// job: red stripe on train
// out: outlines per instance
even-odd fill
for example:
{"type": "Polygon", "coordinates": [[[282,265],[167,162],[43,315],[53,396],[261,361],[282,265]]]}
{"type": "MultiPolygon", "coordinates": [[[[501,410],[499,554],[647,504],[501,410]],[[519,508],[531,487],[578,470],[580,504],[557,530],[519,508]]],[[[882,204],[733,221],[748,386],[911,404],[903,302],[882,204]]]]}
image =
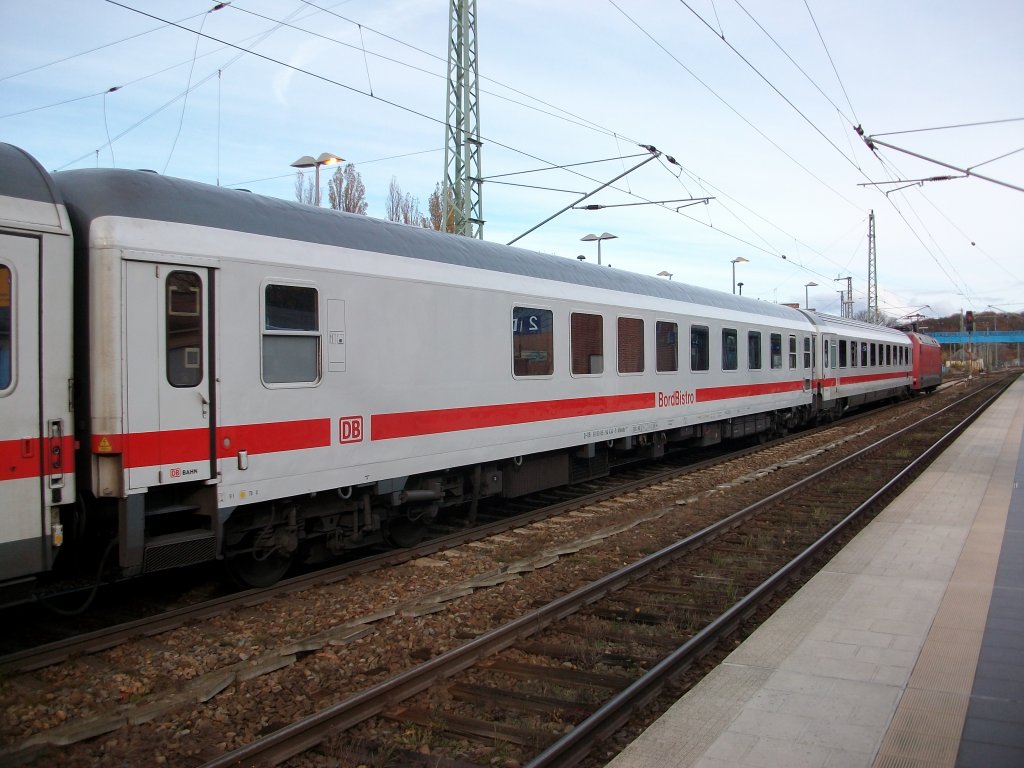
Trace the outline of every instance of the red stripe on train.
{"type": "MultiPolygon", "coordinates": [[[[48,438],[35,437],[0,441],[0,481],[41,477],[41,463],[49,455],[50,443],[48,438]]],[[[50,469],[42,475],[74,473],[74,452],[75,442],[73,436],[63,436],[61,443],[60,470],[50,469]]]]}
{"type": "MultiPolygon", "coordinates": [[[[124,467],[157,466],[163,464],[178,464],[209,459],[209,430],[200,428],[114,435],[93,435],[91,441],[92,452],[99,454],[123,454],[124,467]]],[[[331,420],[326,418],[263,424],[237,425],[217,428],[216,446],[218,458],[233,456],[244,450],[251,455],[326,447],[331,444],[331,420]]]]}
{"type": "Polygon", "coordinates": [[[775,394],[798,391],[803,390],[803,380],[792,381],[774,382],[758,384],[748,384],[701,388],[696,389],[696,402],[710,402],[719,400],[775,394]]]}
{"type": "Polygon", "coordinates": [[[653,408],[655,404],[655,393],[633,394],[543,401],[373,415],[371,419],[371,440],[382,440],[545,421],[584,416],[598,415],[653,408]]]}

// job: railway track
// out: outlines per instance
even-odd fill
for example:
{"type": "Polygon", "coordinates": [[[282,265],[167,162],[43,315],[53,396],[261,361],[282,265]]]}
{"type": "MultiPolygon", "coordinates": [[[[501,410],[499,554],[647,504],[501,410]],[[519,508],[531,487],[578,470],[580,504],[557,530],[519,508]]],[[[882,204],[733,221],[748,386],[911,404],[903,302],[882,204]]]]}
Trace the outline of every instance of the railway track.
{"type": "Polygon", "coordinates": [[[825,554],[838,538],[893,498],[1003,391],[1001,387],[965,416],[952,406],[832,464],[702,530],[417,667],[204,764],[204,768],[281,763],[314,748],[331,758],[371,763],[386,756],[388,765],[424,765],[423,754],[432,755],[430,765],[470,765],[482,757],[485,766],[498,750],[514,762],[532,767],[578,765],[601,743],[662,692],[663,688],[730,635],[801,571],[825,554]]]}
{"type": "MultiPolygon", "coordinates": [[[[69,723],[67,728],[53,728],[32,738],[24,740],[22,746],[30,747],[29,751],[39,756],[37,764],[49,764],[54,756],[63,753],[55,752],[48,745],[71,743],[115,730],[121,725],[132,722],[144,722],[146,718],[161,717],[172,711],[187,710],[189,705],[204,701],[211,696],[216,697],[220,691],[231,691],[236,686],[243,685],[255,674],[264,674],[272,678],[272,671],[290,663],[300,668],[303,659],[314,659],[322,650],[336,647],[338,643],[345,643],[358,636],[353,631],[352,624],[357,624],[359,632],[365,633],[373,630],[359,622],[348,622],[336,627],[333,633],[327,632],[300,637],[262,658],[249,659],[245,664],[237,664],[232,668],[217,669],[199,679],[192,680],[180,690],[169,693],[143,696],[137,701],[114,708],[116,711],[94,717],[75,733],[74,725],[69,723]]],[[[345,579],[356,578],[350,573],[346,575],[339,571],[335,573],[321,573],[299,578],[280,585],[273,592],[276,596],[290,602],[292,598],[312,589],[314,584],[322,584],[333,581],[337,585],[342,585],[345,579]]],[[[411,615],[424,615],[449,605],[449,610],[457,610],[460,589],[466,590],[464,585],[447,590],[442,599],[435,597],[411,601],[391,608],[392,612],[407,612],[411,615]]],[[[707,519],[720,517],[720,497],[735,498],[751,491],[741,483],[738,487],[711,491],[711,497],[700,500],[693,498],[687,499],[686,518],[693,517],[701,505],[713,507],[706,514],[707,519]]],[[[641,617],[648,620],[647,613],[658,614],[657,606],[648,607],[637,600],[637,605],[621,605],[609,609],[619,617],[612,624],[634,627],[655,627],[659,625],[649,620],[640,621],[641,617]],[[631,617],[629,621],[625,621],[627,616],[631,617]]],[[[473,579],[469,579],[470,587],[485,589],[491,586],[516,577],[520,569],[543,567],[535,562],[525,565],[512,562],[498,572],[490,572],[479,574],[473,579]]],[[[790,460],[783,457],[797,455],[802,451],[794,449],[792,442],[788,447],[780,446],[771,450],[769,455],[775,455],[775,459],[759,459],[763,462],[780,462],[777,476],[804,473],[808,464],[824,460],[818,457],[806,463],[789,466],[790,460]]],[[[231,610],[238,611],[261,612],[274,610],[274,605],[271,601],[270,593],[261,591],[260,593],[244,593],[231,598],[238,601],[231,610]],[[245,605],[257,607],[244,608],[245,605]]],[[[615,502],[600,503],[599,499],[623,493],[621,488],[616,490],[609,488],[592,488],[593,495],[585,499],[578,498],[560,501],[560,505],[564,505],[560,514],[565,515],[565,508],[578,508],[584,504],[606,506],[615,502]]],[[[156,624],[148,622],[132,628],[122,628],[118,631],[136,637],[141,635],[152,636],[152,640],[142,642],[159,644],[165,642],[158,634],[169,629],[158,629],[156,624]]],[[[679,473],[679,468],[667,470],[663,468],[658,472],[652,472],[629,478],[636,489],[659,482],[664,483],[668,472],[679,473]]],[[[583,546],[568,547],[562,552],[551,550],[545,554],[549,561],[561,559],[571,562],[575,558],[587,557],[585,548],[589,543],[583,546]]],[[[437,552],[456,545],[451,540],[446,542],[432,542],[427,545],[428,549],[396,554],[400,557],[413,558],[427,558],[430,551],[437,552]]],[[[195,614],[190,618],[183,614],[175,616],[165,617],[160,621],[170,622],[165,626],[180,625],[196,621],[195,614]]],[[[517,522],[505,521],[495,525],[504,526],[501,530],[519,532],[523,531],[524,519],[517,522]]],[[[876,430],[863,426],[858,429],[854,420],[843,421],[843,427],[855,434],[876,430]]],[[[685,627],[700,619],[707,621],[716,608],[705,608],[700,617],[686,619],[685,627]]],[[[409,720],[403,722],[406,729],[411,729],[416,733],[432,731],[429,727],[415,724],[409,720]]],[[[421,652],[415,650],[412,658],[445,657],[444,653],[431,653],[425,650],[421,652]]],[[[358,572],[367,573],[375,566],[370,562],[351,564],[358,572]]],[[[111,648],[115,643],[112,637],[106,639],[94,638],[89,642],[99,643],[94,647],[106,646],[111,648]]],[[[219,747],[211,747],[203,751],[203,758],[225,751],[224,744],[219,747]]],[[[468,714],[456,714],[455,717],[469,717],[475,707],[482,706],[479,704],[467,703],[462,705],[468,714]]],[[[797,438],[793,442],[799,444],[803,441],[809,447],[817,443],[805,434],[797,438]]],[[[487,534],[495,541],[508,539],[510,535],[503,535],[494,529],[487,534]]],[[[357,744],[374,742],[376,738],[371,732],[371,736],[356,736],[357,744]]],[[[262,731],[280,730],[281,720],[277,721],[263,727],[262,731]]],[[[911,408],[911,410],[927,410],[938,398],[924,401],[925,405],[911,408]]],[[[577,646],[581,640],[563,638],[559,641],[563,645],[577,646]]],[[[474,690],[478,696],[480,691],[472,686],[480,684],[473,682],[459,695],[467,695],[474,690]]],[[[70,650],[66,648],[61,652],[66,659],[70,655],[81,654],[83,650],[70,650]]],[[[736,470],[724,469],[720,474],[723,479],[735,476],[736,470]]],[[[720,578],[733,584],[740,583],[741,579],[734,575],[720,578]]],[[[461,638],[460,642],[470,636],[477,634],[478,630],[467,627],[468,631],[461,638]]],[[[750,551],[751,544],[732,544],[734,550],[738,545],[741,551],[750,551]]],[[[686,481],[676,480],[673,488],[687,488],[686,481]]],[[[804,449],[804,461],[809,456],[816,455],[816,450],[804,449]]],[[[749,482],[750,488],[763,485],[767,480],[761,479],[756,482],[749,482]]],[[[645,592],[652,594],[662,594],[664,600],[668,599],[663,593],[649,587],[645,592]]],[[[453,534],[457,537],[476,536],[470,532],[460,532],[453,534]]],[[[656,660],[645,656],[640,660],[645,664],[653,664],[656,660]]],[[[223,606],[229,601],[216,601],[221,604],[215,610],[230,610],[223,606]]],[[[570,665],[577,664],[569,657],[559,662],[570,665]]],[[[581,708],[577,708],[574,714],[570,713],[570,719],[578,718],[581,708]]],[[[628,599],[630,592],[620,592],[619,599],[628,599]]],[[[67,757],[74,764],[92,764],[87,762],[74,763],[71,756],[75,753],[67,753],[67,757]]],[[[587,512],[577,519],[581,522],[593,513],[587,512]]],[[[591,651],[580,652],[585,658],[596,654],[591,651]]],[[[706,468],[704,473],[698,472],[697,475],[710,473],[714,474],[716,470],[706,468]]],[[[824,436],[818,439],[818,443],[828,440],[829,431],[824,436]]],[[[724,461],[731,461],[734,465],[743,463],[730,457],[724,461]]],[[[746,501],[732,501],[741,506],[750,506],[746,501]]],[[[416,710],[414,708],[400,716],[409,717],[416,710]]],[[[213,611],[215,606],[205,606],[201,611],[213,611]]],[[[550,510],[541,515],[550,517],[556,513],[550,510]]],[[[83,744],[84,749],[78,753],[88,753],[88,744],[83,744]]],[[[714,579],[701,579],[701,583],[712,583],[714,579]]],[[[508,550],[513,544],[502,544],[503,549],[508,550]]],[[[198,764],[201,760],[197,759],[184,764],[198,764]]],[[[880,414],[876,412],[871,418],[878,420],[880,414]]],[[[636,470],[630,469],[629,474],[641,474],[636,470]]],[[[715,481],[705,479],[701,482],[711,482],[713,489],[715,481]]],[[[633,558],[633,553],[625,553],[624,557],[633,558]]],[[[131,693],[132,700],[139,699],[138,695],[131,693]]],[[[635,517],[635,513],[628,511],[626,516],[635,517]]],[[[320,700],[320,697],[310,695],[311,700],[320,700]]],[[[887,421],[894,421],[899,417],[891,416],[887,421]]],[[[446,729],[435,729],[440,733],[447,733],[446,729]]],[[[561,723],[562,727],[568,727],[569,721],[561,723]]],[[[673,490],[672,493],[686,493],[686,491],[673,490]]],[[[470,640],[470,645],[477,642],[479,638],[470,640]]],[[[24,656],[18,663],[26,663],[24,656]]],[[[587,621],[598,620],[587,616],[587,621]]],[[[534,528],[545,524],[541,523],[530,527],[534,528]]],[[[867,439],[862,435],[857,441],[867,439]]],[[[516,653],[526,653],[521,648],[516,653]]],[[[530,653],[538,651],[535,646],[530,653]]],[[[721,457],[714,462],[723,462],[721,457]]],[[[220,640],[219,644],[224,644],[225,640],[220,640]]],[[[720,554],[715,557],[728,557],[720,554]]],[[[215,646],[219,641],[212,641],[215,646]]],[[[100,666],[98,659],[95,666],[100,666]]],[[[571,525],[576,528],[576,522],[571,525]]],[[[437,615],[444,617],[444,613],[437,615]]],[[[883,421],[888,419],[883,416],[883,421]]],[[[507,550],[504,554],[509,555],[507,550]]],[[[735,586],[733,592],[735,597],[735,586]]]]}

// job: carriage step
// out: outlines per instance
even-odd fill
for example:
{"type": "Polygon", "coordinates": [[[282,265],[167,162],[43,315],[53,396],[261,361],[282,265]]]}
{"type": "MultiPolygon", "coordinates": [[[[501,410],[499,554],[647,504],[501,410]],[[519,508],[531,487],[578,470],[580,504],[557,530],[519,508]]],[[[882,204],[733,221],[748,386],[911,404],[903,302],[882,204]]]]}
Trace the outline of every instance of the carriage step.
{"type": "Polygon", "coordinates": [[[201,514],[201,510],[198,506],[190,504],[170,504],[170,505],[155,507],[146,509],[145,513],[147,517],[171,514],[184,513],[190,513],[201,514]]]}

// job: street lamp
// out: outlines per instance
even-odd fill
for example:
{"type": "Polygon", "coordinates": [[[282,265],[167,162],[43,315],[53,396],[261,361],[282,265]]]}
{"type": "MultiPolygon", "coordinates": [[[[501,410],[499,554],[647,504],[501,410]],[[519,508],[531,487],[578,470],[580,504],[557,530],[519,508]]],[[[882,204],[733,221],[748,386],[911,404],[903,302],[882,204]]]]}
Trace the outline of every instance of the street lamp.
{"type": "Polygon", "coordinates": [[[343,162],[343,158],[333,154],[324,152],[320,154],[316,159],[308,155],[304,155],[290,165],[293,167],[300,168],[315,168],[315,205],[319,207],[321,198],[320,190],[319,173],[320,166],[325,165],[334,165],[343,162]]]}
{"type": "Polygon", "coordinates": [[[817,283],[812,281],[805,284],[805,309],[809,309],[809,305],[808,292],[809,287],[817,287],[818,285],[817,283]]]}
{"type": "Polygon", "coordinates": [[[741,297],[743,295],[742,292],[743,287],[744,283],[742,281],[737,283],[738,289],[738,293],[741,297]]]}
{"type": "Polygon", "coordinates": [[[657,273],[657,276],[666,277],[670,280],[672,279],[673,273],[671,273],[665,270],[660,271],[662,272],[657,273]]]}
{"type": "Polygon", "coordinates": [[[617,238],[618,236],[605,232],[600,235],[588,234],[581,238],[581,241],[597,241],[598,245],[598,265],[601,266],[601,241],[604,240],[617,238]]]}
{"type": "Polygon", "coordinates": [[[736,286],[735,271],[735,267],[737,263],[745,263],[749,262],[749,260],[741,256],[731,260],[732,266],[732,290],[733,294],[736,294],[736,286]]]}

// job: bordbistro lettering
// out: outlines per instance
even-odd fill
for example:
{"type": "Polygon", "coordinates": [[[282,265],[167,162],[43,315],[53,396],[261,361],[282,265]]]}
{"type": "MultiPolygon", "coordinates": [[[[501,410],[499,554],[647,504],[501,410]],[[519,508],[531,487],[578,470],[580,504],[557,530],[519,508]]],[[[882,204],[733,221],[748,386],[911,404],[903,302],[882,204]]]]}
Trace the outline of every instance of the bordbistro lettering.
{"type": "Polygon", "coordinates": [[[683,391],[678,390],[668,393],[658,393],[658,408],[695,404],[695,394],[691,391],[683,391]]]}

